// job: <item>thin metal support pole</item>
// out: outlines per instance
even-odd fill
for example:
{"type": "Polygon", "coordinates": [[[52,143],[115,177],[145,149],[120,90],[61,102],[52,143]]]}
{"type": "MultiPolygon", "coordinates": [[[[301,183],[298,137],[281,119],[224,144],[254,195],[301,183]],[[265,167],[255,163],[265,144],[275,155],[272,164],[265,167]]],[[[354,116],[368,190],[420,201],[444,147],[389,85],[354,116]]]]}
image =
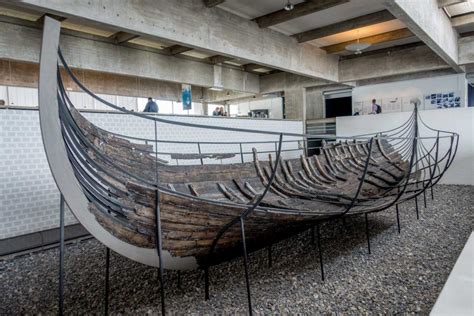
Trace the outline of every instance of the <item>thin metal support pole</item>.
{"type": "Polygon", "coordinates": [[[430,187],[431,193],[431,199],[434,200],[434,193],[433,186],[430,187]]]}
{"type": "Polygon", "coordinates": [[[425,210],[427,207],[426,191],[426,190],[423,191],[424,205],[425,210]]]}
{"type": "Polygon", "coordinates": [[[244,163],[244,159],[242,147],[242,143],[239,143],[240,150],[241,162],[242,163],[244,163]]]}
{"type": "Polygon", "coordinates": [[[271,245],[267,247],[267,251],[268,263],[268,267],[271,268],[272,266],[272,247],[271,245]]]}
{"type": "Polygon", "coordinates": [[[368,220],[368,213],[365,213],[365,218],[366,230],[367,242],[368,250],[368,254],[371,254],[370,241],[369,223],[368,220]]]}
{"type": "Polygon", "coordinates": [[[419,212],[418,203],[417,196],[415,196],[415,201],[416,215],[417,221],[419,218],[419,212]]]}
{"type": "Polygon", "coordinates": [[[315,228],[313,225],[310,230],[311,238],[311,245],[314,245],[315,243],[315,228]]]}
{"type": "Polygon", "coordinates": [[[398,231],[399,235],[401,231],[400,225],[399,210],[399,206],[400,205],[396,204],[396,208],[397,222],[398,231]]]}
{"type": "Polygon", "coordinates": [[[244,220],[241,216],[240,221],[241,230],[242,244],[243,254],[245,274],[246,283],[247,291],[248,305],[249,315],[252,315],[251,293],[250,290],[249,274],[248,269],[248,260],[246,244],[245,232],[244,221],[244,220]]]}
{"type": "MultiPolygon", "coordinates": [[[[326,280],[325,279],[323,261],[322,251],[321,240],[320,231],[320,227],[319,223],[316,224],[317,240],[318,248],[320,264],[321,274],[322,281],[326,280]]],[[[314,231],[314,226],[313,228],[313,233],[314,231]]]]}
{"type": "Polygon", "coordinates": [[[205,300],[209,300],[209,268],[207,265],[204,270],[205,288],[205,300]]]}
{"type": "Polygon", "coordinates": [[[162,315],[165,315],[165,305],[164,272],[162,251],[162,234],[161,223],[160,200],[160,193],[158,187],[159,180],[158,167],[158,143],[157,136],[158,132],[157,127],[157,123],[158,122],[154,121],[155,151],[155,180],[156,184],[155,199],[155,219],[156,223],[155,236],[155,240],[159,263],[159,275],[160,285],[161,307],[162,315]]]}
{"type": "Polygon", "coordinates": [[[110,250],[107,246],[106,248],[106,258],[105,277],[105,284],[104,303],[104,315],[108,315],[109,301],[109,286],[110,266],[110,250]]]}
{"type": "Polygon", "coordinates": [[[200,157],[200,161],[201,165],[203,165],[203,161],[201,149],[200,143],[199,142],[197,143],[199,155],[200,157]]]}
{"type": "Polygon", "coordinates": [[[65,252],[64,245],[64,198],[62,194],[60,196],[60,242],[59,277],[59,286],[58,290],[59,298],[59,315],[64,315],[64,250],[65,252]]]}

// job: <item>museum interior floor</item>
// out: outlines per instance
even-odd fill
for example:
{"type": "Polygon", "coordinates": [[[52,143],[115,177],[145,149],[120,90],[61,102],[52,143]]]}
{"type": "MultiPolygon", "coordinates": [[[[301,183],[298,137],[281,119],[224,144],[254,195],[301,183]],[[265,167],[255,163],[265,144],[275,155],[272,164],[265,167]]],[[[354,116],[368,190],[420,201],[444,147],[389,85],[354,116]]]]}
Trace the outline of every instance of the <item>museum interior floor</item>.
{"type": "MultiPolygon", "coordinates": [[[[402,204],[400,209],[401,233],[398,235],[395,208],[369,215],[372,254],[368,255],[364,217],[359,217],[327,223],[321,226],[322,243],[326,281],[321,280],[317,246],[311,244],[308,231],[275,245],[273,252],[273,266],[268,269],[266,250],[250,254],[250,277],[254,312],[259,313],[405,313],[429,313],[473,228],[472,210],[474,187],[437,185],[434,192],[434,201],[427,195],[427,208],[423,209],[423,198],[419,199],[420,205],[420,220],[416,219],[414,201],[402,204]]],[[[57,314],[58,250],[54,248],[20,256],[5,258],[0,263],[0,314],[57,314]]],[[[177,271],[166,271],[166,305],[168,313],[247,313],[247,306],[244,273],[241,259],[210,268],[211,299],[204,302],[204,284],[202,271],[181,272],[181,289],[177,285],[177,271]]],[[[93,239],[71,242],[66,248],[65,314],[100,314],[103,310],[103,296],[105,247],[93,239]]],[[[158,269],[136,263],[112,253],[110,277],[110,312],[125,314],[156,314],[160,312],[158,269]]]]}

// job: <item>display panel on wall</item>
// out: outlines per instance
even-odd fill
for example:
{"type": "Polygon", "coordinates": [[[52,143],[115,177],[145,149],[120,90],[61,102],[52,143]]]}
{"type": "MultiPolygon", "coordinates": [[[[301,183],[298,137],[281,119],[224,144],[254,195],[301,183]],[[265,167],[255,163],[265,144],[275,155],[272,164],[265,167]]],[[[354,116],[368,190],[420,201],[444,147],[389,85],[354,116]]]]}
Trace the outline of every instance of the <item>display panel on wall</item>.
{"type": "MultiPolygon", "coordinates": [[[[449,91],[445,92],[435,92],[424,95],[416,95],[400,97],[393,97],[376,99],[376,104],[380,105],[382,109],[382,113],[403,112],[408,112],[413,110],[413,106],[410,101],[416,98],[422,101],[419,110],[430,110],[462,107],[461,91],[449,91]]],[[[354,101],[353,114],[363,115],[372,114],[372,100],[362,100],[360,101],[354,101]]]]}

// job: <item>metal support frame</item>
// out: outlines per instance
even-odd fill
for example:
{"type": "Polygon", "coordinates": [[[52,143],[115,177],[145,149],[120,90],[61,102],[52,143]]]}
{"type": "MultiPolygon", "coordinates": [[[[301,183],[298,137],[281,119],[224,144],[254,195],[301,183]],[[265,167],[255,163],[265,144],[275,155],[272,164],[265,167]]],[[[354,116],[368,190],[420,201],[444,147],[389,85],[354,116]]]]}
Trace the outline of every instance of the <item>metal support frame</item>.
{"type": "Polygon", "coordinates": [[[368,218],[368,213],[365,213],[365,222],[366,234],[367,240],[368,252],[369,256],[371,254],[370,239],[369,223],[368,218]]]}
{"type": "Polygon", "coordinates": [[[323,262],[322,249],[321,242],[320,229],[320,225],[318,222],[316,225],[317,239],[319,256],[321,273],[321,277],[322,281],[325,281],[324,267],[323,262]]]}
{"type": "Polygon", "coordinates": [[[423,194],[424,206],[425,210],[427,207],[427,203],[426,194],[426,190],[423,190],[423,194]]]}
{"type": "Polygon", "coordinates": [[[415,201],[416,217],[418,221],[419,219],[419,213],[418,200],[416,195],[414,199],[415,201]]]}
{"type": "Polygon", "coordinates": [[[64,315],[64,250],[65,252],[64,245],[64,210],[65,204],[63,195],[61,193],[60,198],[60,243],[59,266],[59,285],[58,289],[59,299],[59,315],[64,315]]]}
{"type": "Polygon", "coordinates": [[[252,309],[251,294],[249,277],[248,264],[248,257],[246,243],[245,230],[244,223],[244,219],[242,216],[240,219],[241,236],[242,240],[242,246],[243,256],[245,275],[247,292],[248,306],[249,315],[253,315],[252,309]]]}
{"type": "Polygon", "coordinates": [[[158,187],[159,183],[158,158],[158,134],[157,121],[154,121],[155,150],[155,181],[156,185],[155,196],[155,219],[156,223],[155,236],[156,249],[158,254],[159,266],[160,295],[161,299],[161,309],[162,315],[165,315],[166,310],[165,305],[165,285],[164,274],[162,246],[162,233],[161,224],[160,201],[160,192],[158,187]]]}
{"type": "MultiPolygon", "coordinates": [[[[197,143],[198,148],[198,152],[200,157],[200,164],[202,165],[204,164],[201,150],[200,142],[197,143]]],[[[156,125],[156,120],[155,123],[156,125]]]]}
{"type": "Polygon", "coordinates": [[[401,230],[400,224],[399,211],[399,204],[397,204],[395,205],[396,209],[397,225],[398,230],[398,234],[400,234],[401,230]]]}
{"type": "MultiPolygon", "coordinates": [[[[436,157],[434,165],[428,165],[434,169],[430,174],[430,179],[426,181],[426,173],[423,178],[416,178],[416,190],[408,189],[405,198],[401,198],[408,186],[409,181],[413,177],[412,166],[416,165],[416,174],[419,170],[423,175],[425,168],[421,163],[421,169],[418,168],[419,161],[427,157],[432,157],[430,154],[431,150],[423,156],[423,150],[418,148],[418,140],[417,107],[415,106],[414,116],[415,136],[413,139],[411,152],[409,141],[402,145],[401,154],[406,155],[406,160],[411,155],[410,168],[404,178],[406,182],[402,191],[400,191],[394,200],[389,206],[384,206],[383,210],[396,204],[398,230],[400,233],[400,226],[398,202],[403,202],[409,199],[415,198],[417,217],[419,219],[417,196],[423,193],[425,196],[425,190],[430,186],[433,200],[433,187],[452,162],[451,152],[453,148],[454,135],[453,136],[445,169],[442,172],[437,165],[437,161],[438,147],[436,147],[436,157]],[[418,160],[418,149],[422,153],[420,160],[418,160]],[[435,177],[435,168],[437,168],[438,173],[435,177]],[[417,187],[421,182],[422,188],[417,187]]],[[[273,169],[263,192],[252,205],[246,206],[242,213],[227,224],[220,230],[216,236],[210,249],[207,264],[204,268],[205,278],[205,297],[209,300],[209,268],[212,263],[211,257],[219,240],[226,231],[232,226],[240,221],[240,227],[242,247],[242,253],[244,264],[247,293],[249,312],[252,315],[252,309],[247,242],[245,234],[245,221],[248,215],[257,208],[272,185],[280,159],[279,160],[282,149],[282,141],[283,135],[303,137],[307,140],[309,136],[304,134],[279,133],[280,138],[278,147],[276,142],[274,142],[277,155],[273,169]]],[[[158,154],[158,139],[157,122],[171,123],[165,119],[154,117],[145,116],[139,113],[130,112],[115,106],[95,95],[89,90],[80,84],[73,75],[59,51],[60,58],[66,70],[74,81],[86,92],[103,103],[117,110],[154,121],[155,133],[154,141],[155,145],[155,168],[156,178],[154,182],[151,180],[149,184],[156,186],[155,196],[156,208],[155,206],[156,225],[155,234],[156,248],[156,252],[159,263],[159,269],[161,305],[161,311],[165,315],[165,290],[161,224],[160,211],[160,192],[167,192],[165,188],[161,187],[159,183],[158,154]]],[[[355,196],[350,198],[350,203],[347,203],[347,207],[345,211],[329,219],[335,219],[339,217],[344,221],[344,216],[354,207],[363,205],[364,201],[364,197],[359,197],[363,184],[371,180],[366,178],[370,177],[369,168],[371,164],[371,159],[375,161],[375,159],[372,155],[372,147],[375,137],[365,138],[370,140],[361,149],[359,154],[368,156],[364,165],[360,164],[363,168],[363,172],[355,196]]],[[[61,206],[60,227],[61,225],[60,268],[59,292],[60,300],[60,314],[64,313],[64,199],[61,194],[61,206]]],[[[210,128],[229,131],[261,133],[271,135],[277,135],[273,132],[265,132],[239,129],[235,128],[213,127],[196,124],[175,122],[171,124],[191,127],[210,128]]],[[[106,256],[105,312],[108,313],[109,287],[109,271],[110,251],[107,247],[106,256]]],[[[320,222],[316,223],[318,249],[319,253],[322,278],[323,282],[325,278],[324,274],[320,230],[320,222]]],[[[365,212],[365,220],[368,250],[371,255],[368,215],[373,209],[368,208],[365,212]]],[[[71,170],[76,171],[80,182],[83,176],[81,168],[87,168],[87,164],[83,165],[71,162],[71,170]]],[[[333,176],[337,177],[338,168],[329,163],[329,167],[328,172],[333,176]]],[[[59,93],[59,97],[67,98],[64,88],[60,86],[59,89],[54,90],[54,94],[59,93]]],[[[271,245],[267,247],[268,255],[268,264],[271,268],[272,262],[271,245]]],[[[67,132],[74,132],[71,127],[66,125],[72,122],[60,122],[65,125],[61,126],[67,132]]],[[[204,164],[199,141],[197,143],[201,164],[204,164]]],[[[73,152],[74,148],[68,148],[69,158],[77,158],[73,152]]],[[[411,134],[406,135],[402,134],[398,139],[404,140],[412,138],[411,134]]],[[[121,251],[117,250],[112,242],[109,242],[109,246],[120,253],[128,253],[125,250],[121,251]]],[[[311,227],[311,241],[314,245],[314,234],[315,226],[311,227]]],[[[242,164],[244,161],[242,147],[242,143],[239,143],[242,164]]],[[[41,88],[40,94],[48,90],[50,95],[54,89],[47,89],[41,88]]],[[[411,130],[410,120],[401,127],[407,125],[406,130],[411,130]]],[[[70,204],[70,195],[65,189],[64,193],[70,204]]],[[[67,111],[66,102],[62,102],[64,103],[60,111],[67,111]]],[[[78,183],[84,186],[91,186],[87,181],[82,181],[85,183],[78,183]]],[[[178,287],[180,287],[181,277],[178,272],[178,287]]],[[[49,77],[40,71],[41,78],[49,77]]],[[[63,139],[67,145],[68,139],[67,134],[63,139]]],[[[47,117],[49,113],[43,111],[42,116],[47,117]]],[[[402,185],[402,179],[398,184],[399,190],[402,185]]],[[[42,98],[40,104],[47,104],[42,98]]],[[[74,206],[74,199],[71,199],[71,206],[74,206]]],[[[326,158],[330,162],[326,152],[325,151],[326,158]]],[[[60,181],[57,186],[62,187],[60,181]]],[[[69,139],[69,143],[75,141],[69,139]]],[[[93,186],[91,192],[95,192],[93,186]]],[[[82,200],[86,200],[81,194],[82,200]]],[[[94,198],[91,194],[88,198],[94,198]]],[[[143,180],[136,176],[139,181],[143,180]]],[[[439,131],[437,140],[439,142],[439,131]]],[[[99,197],[101,192],[97,191],[99,197]]],[[[50,99],[44,98],[47,102],[50,99]]],[[[425,208],[426,206],[426,195],[425,198],[425,208]]],[[[456,139],[456,149],[458,143],[456,139]]],[[[307,153],[307,143],[305,150],[307,153]]],[[[114,238],[113,241],[117,242],[114,238]]]]}
{"type": "Polygon", "coordinates": [[[110,269],[110,250],[107,246],[106,249],[106,258],[105,277],[105,282],[104,301],[104,315],[108,315],[109,313],[108,309],[109,307],[109,289],[110,269]]]}
{"type": "Polygon", "coordinates": [[[272,266],[272,245],[271,245],[267,247],[267,256],[268,264],[268,268],[271,268],[272,266]]]}

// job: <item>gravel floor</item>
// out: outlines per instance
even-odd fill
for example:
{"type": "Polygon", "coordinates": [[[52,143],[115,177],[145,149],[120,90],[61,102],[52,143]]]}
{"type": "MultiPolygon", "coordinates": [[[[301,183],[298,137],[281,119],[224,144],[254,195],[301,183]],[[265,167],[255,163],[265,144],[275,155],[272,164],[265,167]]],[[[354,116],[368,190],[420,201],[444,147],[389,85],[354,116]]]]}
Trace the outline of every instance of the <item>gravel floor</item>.
{"type": "MultiPolygon", "coordinates": [[[[429,198],[426,210],[420,198],[420,220],[416,220],[414,201],[401,205],[401,235],[397,233],[395,209],[369,215],[372,254],[368,256],[364,217],[349,218],[344,226],[341,220],[321,225],[323,253],[326,282],[321,280],[317,247],[311,245],[308,232],[273,246],[273,267],[267,268],[266,250],[250,254],[250,269],[253,309],[255,313],[303,314],[327,313],[362,314],[429,313],[473,228],[472,209],[474,186],[436,186],[434,202],[429,198]]],[[[57,314],[57,293],[58,249],[52,249],[0,261],[0,314],[57,314]]],[[[177,272],[166,271],[166,305],[168,314],[247,314],[247,306],[244,273],[241,259],[211,268],[211,300],[204,301],[203,275],[201,271],[182,272],[182,289],[177,288],[177,272]]],[[[103,296],[105,247],[93,239],[68,245],[66,249],[65,308],[67,314],[103,314],[103,296]]],[[[115,314],[156,314],[160,312],[158,270],[131,261],[116,254],[111,255],[110,311],[115,314]]]]}

